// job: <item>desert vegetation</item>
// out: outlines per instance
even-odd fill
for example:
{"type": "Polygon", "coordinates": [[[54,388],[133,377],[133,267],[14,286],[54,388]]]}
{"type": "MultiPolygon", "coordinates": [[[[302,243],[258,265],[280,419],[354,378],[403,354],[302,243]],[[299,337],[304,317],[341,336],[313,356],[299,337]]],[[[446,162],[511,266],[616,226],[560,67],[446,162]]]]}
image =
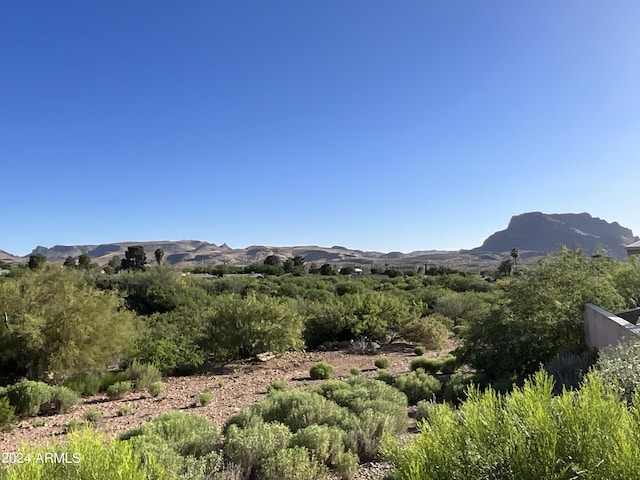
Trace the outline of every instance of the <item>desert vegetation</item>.
{"type": "MultiPolygon", "coordinates": [[[[199,278],[163,264],[163,252],[156,252],[157,265],[148,267],[135,248],[123,261],[104,271],[89,262],[66,261],[63,269],[37,257],[28,267],[13,267],[0,280],[0,341],[0,430],[9,431],[22,419],[46,417],[71,410],[82,398],[100,394],[122,403],[117,415],[131,416],[130,396],[135,393],[161,398],[165,389],[163,378],[207,372],[207,367],[271,352],[276,355],[294,350],[344,348],[370,355],[366,368],[351,366],[349,375],[337,379],[334,366],[324,361],[310,366],[307,379],[291,389],[281,380],[266,386],[264,400],[239,412],[219,428],[195,413],[171,412],[152,419],[109,441],[99,434],[100,411],[85,410],[84,418],[70,425],[67,441],[42,447],[23,447],[22,454],[36,456],[44,451],[87,453],[81,465],[16,465],[0,467],[0,478],[84,478],[82,472],[94,469],[106,475],[120,461],[129,478],[249,479],[290,478],[320,478],[328,472],[341,478],[352,479],[361,463],[384,458],[394,463],[396,479],[557,478],[640,478],[633,461],[640,436],[636,374],[627,367],[640,359],[637,346],[631,343],[605,350],[598,357],[585,349],[582,314],[586,302],[614,311],[636,306],[640,292],[640,265],[633,258],[623,262],[566,249],[490,283],[476,273],[437,269],[377,277],[305,267],[303,259],[267,259],[260,270],[266,277],[236,275],[226,266],[215,267],[216,277],[199,278]],[[383,352],[397,341],[407,345],[408,359],[399,374],[388,371],[400,367],[383,352]],[[416,405],[419,433],[406,446],[399,437],[407,432],[409,405],[416,405]],[[617,445],[615,456],[603,450],[601,438],[608,438],[617,445]],[[434,354],[447,343],[457,346],[451,353],[434,354]],[[526,471],[526,461],[536,464],[526,471]]],[[[205,409],[226,386],[221,379],[193,397],[193,410],[205,409]]]]}

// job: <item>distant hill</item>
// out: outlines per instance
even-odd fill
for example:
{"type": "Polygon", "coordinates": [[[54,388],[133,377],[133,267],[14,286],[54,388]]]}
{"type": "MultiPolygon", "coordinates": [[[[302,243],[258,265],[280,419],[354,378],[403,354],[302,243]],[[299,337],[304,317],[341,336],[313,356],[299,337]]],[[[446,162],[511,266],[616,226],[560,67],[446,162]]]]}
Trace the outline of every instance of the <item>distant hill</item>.
{"type": "MultiPolygon", "coordinates": [[[[125,242],[97,245],[75,245],[69,246],[57,245],[50,248],[38,246],[30,254],[44,254],[50,262],[61,263],[69,256],[76,258],[82,254],[88,254],[94,262],[103,265],[116,255],[123,259],[127,247],[134,245],[143,245],[149,264],[155,263],[154,251],[161,247],[165,252],[165,262],[178,267],[189,267],[201,265],[211,265],[225,263],[229,265],[246,265],[263,262],[270,255],[278,255],[283,259],[299,255],[303,257],[307,263],[325,263],[369,265],[376,262],[381,266],[389,260],[406,261],[419,265],[422,257],[437,251],[420,251],[408,253],[394,252],[390,254],[372,251],[351,250],[341,246],[324,247],[316,246],[302,246],[280,247],[254,245],[244,248],[231,248],[225,244],[219,246],[208,242],[192,240],[174,241],[125,242]],[[411,262],[414,258],[419,260],[411,262]]],[[[13,256],[25,263],[28,259],[28,255],[22,258],[13,256]]]]}
{"type": "Polygon", "coordinates": [[[12,255],[7,252],[3,250],[0,250],[0,262],[8,264],[16,264],[21,262],[22,261],[21,257],[16,256],[12,255]]]}
{"type": "Polygon", "coordinates": [[[528,256],[545,254],[557,251],[563,245],[572,248],[580,248],[587,254],[592,254],[598,246],[604,247],[605,253],[609,256],[617,258],[626,258],[625,246],[638,240],[631,230],[620,225],[616,222],[610,223],[599,218],[594,218],[589,213],[571,214],[547,214],[540,212],[532,212],[518,215],[512,217],[506,229],[495,233],[488,237],[481,246],[465,252],[471,254],[483,254],[489,252],[507,252],[514,248],[528,256]]]}

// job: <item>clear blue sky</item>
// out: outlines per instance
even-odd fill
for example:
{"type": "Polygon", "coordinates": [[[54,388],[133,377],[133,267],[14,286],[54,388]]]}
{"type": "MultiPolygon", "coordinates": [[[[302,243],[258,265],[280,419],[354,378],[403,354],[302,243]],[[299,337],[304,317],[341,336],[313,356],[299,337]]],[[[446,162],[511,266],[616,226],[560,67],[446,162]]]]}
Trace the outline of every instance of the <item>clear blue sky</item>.
{"type": "Polygon", "coordinates": [[[310,244],[379,250],[456,249],[477,247],[490,233],[505,228],[511,216],[528,211],[589,213],[640,231],[640,1],[551,1],[297,1],[37,1],[7,0],[0,3],[0,249],[23,256],[37,245],[100,243],[123,241],[198,239],[233,246],[310,244]]]}

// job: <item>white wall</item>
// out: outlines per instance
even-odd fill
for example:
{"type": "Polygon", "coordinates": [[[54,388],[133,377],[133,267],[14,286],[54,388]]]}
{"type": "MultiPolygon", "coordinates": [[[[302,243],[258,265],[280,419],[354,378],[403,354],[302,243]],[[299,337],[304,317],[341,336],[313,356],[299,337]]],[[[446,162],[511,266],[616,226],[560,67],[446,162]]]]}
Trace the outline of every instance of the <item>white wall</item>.
{"type": "Polygon", "coordinates": [[[584,313],[585,327],[585,337],[587,346],[594,348],[600,349],[610,345],[616,345],[621,341],[627,341],[635,338],[640,339],[640,327],[637,326],[619,317],[614,314],[592,304],[586,304],[584,313]]]}

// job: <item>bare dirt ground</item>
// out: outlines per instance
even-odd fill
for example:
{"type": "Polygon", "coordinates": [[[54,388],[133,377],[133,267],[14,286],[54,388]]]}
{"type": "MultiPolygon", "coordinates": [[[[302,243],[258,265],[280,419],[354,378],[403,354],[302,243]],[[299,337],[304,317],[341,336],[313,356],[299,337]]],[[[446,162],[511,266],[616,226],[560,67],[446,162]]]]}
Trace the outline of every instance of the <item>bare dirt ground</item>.
{"type": "MultiPolygon", "coordinates": [[[[408,373],[410,361],[414,358],[413,346],[401,343],[382,346],[377,355],[360,354],[345,350],[318,352],[290,352],[264,362],[254,361],[241,361],[214,368],[207,374],[185,377],[172,377],[165,379],[165,392],[156,399],[145,392],[132,393],[119,400],[111,400],[103,395],[84,398],[66,414],[44,417],[45,426],[34,426],[31,419],[22,420],[12,432],[0,434],[0,452],[14,452],[22,445],[45,445],[53,439],[64,440],[64,428],[73,420],[83,421],[83,415],[89,408],[96,407],[102,414],[102,419],[96,425],[96,429],[106,433],[108,437],[115,437],[158,415],[171,411],[180,410],[202,415],[221,427],[227,419],[244,407],[258,402],[266,397],[268,388],[273,381],[283,381],[288,389],[309,386],[320,385],[321,380],[314,381],[309,378],[309,368],[319,361],[326,361],[335,367],[335,378],[349,378],[350,368],[356,366],[360,368],[364,377],[375,378],[378,374],[373,362],[379,354],[387,355],[392,362],[388,371],[393,375],[408,373]],[[213,395],[213,401],[207,406],[197,406],[199,394],[209,388],[213,395]],[[127,405],[131,406],[131,414],[124,416],[117,416],[118,409],[127,405]]],[[[429,356],[438,356],[450,352],[454,346],[451,342],[444,350],[427,352],[429,356]]],[[[380,465],[369,467],[380,470],[380,465]]],[[[369,475],[360,478],[374,478],[369,475]]]]}

